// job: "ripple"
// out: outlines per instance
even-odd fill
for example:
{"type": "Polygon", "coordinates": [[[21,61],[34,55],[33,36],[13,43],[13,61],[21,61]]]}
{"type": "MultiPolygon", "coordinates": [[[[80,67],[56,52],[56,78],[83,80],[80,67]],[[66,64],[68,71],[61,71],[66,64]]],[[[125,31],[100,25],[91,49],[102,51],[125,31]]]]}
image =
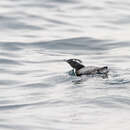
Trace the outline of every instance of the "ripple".
{"type": "Polygon", "coordinates": [[[4,56],[2,57],[13,58],[11,57],[15,58],[19,57],[19,56],[15,54],[11,54],[7,52],[0,52],[0,55],[1,57],[4,56]]]}
{"type": "Polygon", "coordinates": [[[44,88],[53,87],[49,84],[41,83],[29,83],[31,84],[26,84],[21,86],[21,87],[30,88],[44,88]]]}
{"type": "Polygon", "coordinates": [[[46,101],[41,101],[26,103],[21,104],[23,103],[18,104],[20,103],[16,104],[14,104],[2,105],[0,106],[0,110],[4,110],[2,111],[7,110],[17,109],[26,108],[24,107],[29,108],[36,107],[37,108],[39,106],[45,106],[43,107],[53,106],[54,104],[54,107],[57,103],[57,105],[62,104],[64,103],[62,101],[52,100],[44,100],[46,101]]]}
{"type": "Polygon", "coordinates": [[[24,22],[23,22],[19,20],[23,18],[19,16],[14,17],[4,16],[0,16],[1,20],[0,26],[1,30],[2,28],[5,29],[12,29],[19,30],[17,29],[22,30],[28,29],[31,30],[41,30],[42,28],[43,27],[39,27],[34,25],[28,24],[24,22]]]}
{"type": "Polygon", "coordinates": [[[74,38],[68,39],[56,40],[48,42],[42,42],[32,43],[31,45],[35,47],[42,48],[51,49],[60,50],[69,51],[69,50],[73,52],[74,52],[74,50],[78,52],[78,51],[82,51],[83,53],[83,49],[87,54],[86,50],[89,51],[103,51],[107,49],[110,49],[102,44],[106,43],[104,42],[108,43],[108,41],[99,40],[91,38],[83,37],[79,38],[74,38]]]}
{"type": "Polygon", "coordinates": [[[21,83],[15,80],[0,80],[0,85],[15,85],[21,83]]]}
{"type": "Polygon", "coordinates": [[[15,51],[13,52],[19,51],[24,47],[26,47],[26,44],[22,43],[18,42],[20,43],[14,42],[0,42],[0,48],[4,49],[2,50],[15,51]]]}
{"type": "Polygon", "coordinates": [[[0,64],[13,65],[22,65],[22,63],[18,61],[9,59],[4,59],[0,58],[0,64]]]}
{"type": "Polygon", "coordinates": [[[97,105],[101,107],[107,108],[108,110],[108,108],[111,109],[115,108],[116,109],[124,108],[125,109],[129,109],[130,105],[130,101],[129,97],[125,96],[127,97],[120,96],[110,95],[112,96],[99,97],[92,99],[88,99],[87,101],[83,101],[83,105],[85,103],[90,104],[97,105]],[[125,100],[126,99],[128,100],[125,100]]]}

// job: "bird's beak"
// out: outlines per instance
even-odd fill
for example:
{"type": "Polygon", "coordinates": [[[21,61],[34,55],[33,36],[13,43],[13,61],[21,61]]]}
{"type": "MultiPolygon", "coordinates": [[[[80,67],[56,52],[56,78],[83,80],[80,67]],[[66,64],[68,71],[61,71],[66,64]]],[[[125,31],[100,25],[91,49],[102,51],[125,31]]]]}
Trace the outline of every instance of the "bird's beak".
{"type": "Polygon", "coordinates": [[[62,61],[67,62],[69,61],[65,59],[62,61]]]}

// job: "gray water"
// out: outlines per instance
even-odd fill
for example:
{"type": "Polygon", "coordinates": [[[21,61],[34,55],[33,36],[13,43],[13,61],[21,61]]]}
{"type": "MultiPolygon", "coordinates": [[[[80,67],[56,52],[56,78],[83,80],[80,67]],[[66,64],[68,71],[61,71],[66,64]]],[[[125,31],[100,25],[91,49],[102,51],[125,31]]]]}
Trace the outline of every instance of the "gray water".
{"type": "Polygon", "coordinates": [[[130,130],[130,1],[126,0],[42,0],[1,0],[0,3],[0,129],[3,130],[130,130]],[[72,70],[70,66],[62,60],[70,58],[77,58],[82,60],[85,65],[95,65],[100,66],[107,65],[110,70],[108,78],[104,79],[100,77],[87,77],[85,78],[69,75],[69,71],[72,70]]]}

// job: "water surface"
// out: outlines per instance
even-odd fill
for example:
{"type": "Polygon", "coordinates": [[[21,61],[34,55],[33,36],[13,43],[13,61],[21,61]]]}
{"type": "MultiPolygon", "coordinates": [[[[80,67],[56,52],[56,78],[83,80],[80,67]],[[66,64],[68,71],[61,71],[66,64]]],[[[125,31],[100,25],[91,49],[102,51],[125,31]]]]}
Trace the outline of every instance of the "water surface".
{"type": "Polygon", "coordinates": [[[0,129],[3,130],[82,130],[90,129],[88,130],[129,130],[130,128],[130,74],[130,40],[129,36],[130,32],[129,28],[130,16],[130,2],[126,0],[98,0],[98,2],[95,0],[88,1],[84,0],[55,0],[51,1],[45,0],[30,0],[26,1],[20,0],[2,0],[0,6],[0,71],[0,124],[0,129]],[[71,67],[62,60],[70,58],[77,58],[82,60],[85,65],[95,65],[100,66],[107,65],[111,71],[107,79],[103,79],[100,77],[87,77],[84,79],[69,74],[71,67]]]}

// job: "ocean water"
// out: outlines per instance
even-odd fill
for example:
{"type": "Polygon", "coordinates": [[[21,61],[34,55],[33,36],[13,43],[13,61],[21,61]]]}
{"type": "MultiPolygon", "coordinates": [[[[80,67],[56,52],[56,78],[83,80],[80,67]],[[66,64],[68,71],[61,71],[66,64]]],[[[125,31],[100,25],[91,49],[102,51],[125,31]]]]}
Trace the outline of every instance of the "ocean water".
{"type": "Polygon", "coordinates": [[[73,0],[1,0],[0,3],[0,130],[130,130],[130,28],[130,1],[126,0],[73,0]],[[110,71],[107,79],[103,79],[100,77],[78,77],[68,74],[72,69],[63,59],[78,58],[86,65],[108,66],[110,71]]]}

